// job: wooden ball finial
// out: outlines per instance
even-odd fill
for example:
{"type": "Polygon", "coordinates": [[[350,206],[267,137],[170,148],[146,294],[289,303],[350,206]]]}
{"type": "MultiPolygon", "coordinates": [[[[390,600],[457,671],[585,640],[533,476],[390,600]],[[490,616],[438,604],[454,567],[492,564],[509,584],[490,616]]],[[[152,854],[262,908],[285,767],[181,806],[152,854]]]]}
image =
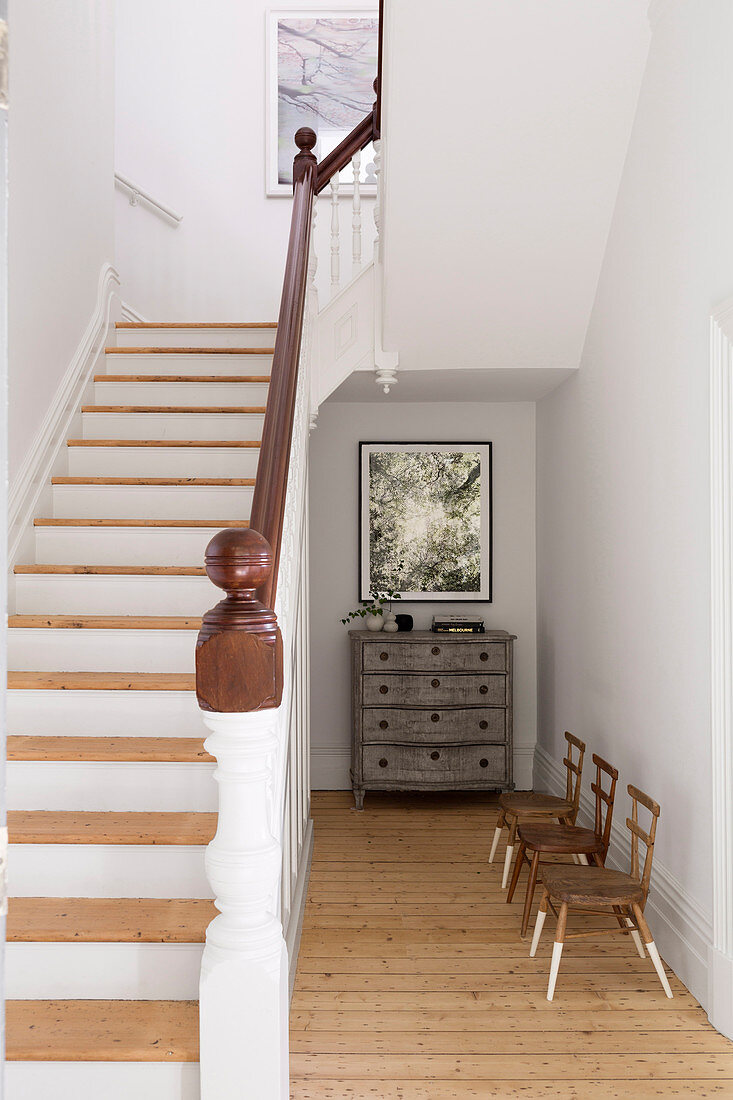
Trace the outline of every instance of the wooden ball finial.
{"type": "Polygon", "coordinates": [[[225,591],[230,598],[239,600],[246,599],[246,593],[253,593],[269,578],[273,563],[273,552],[267,540],[255,530],[244,528],[228,528],[217,533],[208,544],[205,553],[206,570],[210,580],[225,591]]]}
{"type": "Polygon", "coordinates": [[[295,143],[300,151],[295,155],[293,163],[293,181],[294,185],[304,176],[308,167],[312,165],[314,169],[317,164],[317,159],[312,151],[317,141],[317,134],[309,127],[301,127],[294,135],[295,143]]]}
{"type": "Polygon", "coordinates": [[[309,127],[301,127],[296,132],[294,136],[295,143],[301,153],[305,152],[308,153],[313,149],[317,141],[317,136],[314,130],[309,127]]]}

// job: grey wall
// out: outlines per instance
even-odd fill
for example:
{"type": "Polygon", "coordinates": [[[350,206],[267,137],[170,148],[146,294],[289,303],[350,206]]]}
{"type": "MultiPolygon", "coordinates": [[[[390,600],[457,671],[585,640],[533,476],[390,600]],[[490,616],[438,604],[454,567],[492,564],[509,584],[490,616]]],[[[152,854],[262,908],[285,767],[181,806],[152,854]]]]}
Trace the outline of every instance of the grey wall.
{"type": "Polygon", "coordinates": [[[484,614],[487,626],[517,633],[515,665],[515,773],[518,784],[529,784],[536,733],[535,463],[535,407],[533,403],[479,404],[400,403],[386,398],[378,403],[325,403],[320,410],[317,426],[311,437],[310,472],[311,669],[312,786],[317,790],[349,787],[350,703],[350,676],[347,632],[339,620],[358,603],[358,441],[489,441],[493,442],[494,600],[489,604],[405,603],[402,609],[414,615],[416,628],[428,628],[435,611],[477,610],[484,614]]]}

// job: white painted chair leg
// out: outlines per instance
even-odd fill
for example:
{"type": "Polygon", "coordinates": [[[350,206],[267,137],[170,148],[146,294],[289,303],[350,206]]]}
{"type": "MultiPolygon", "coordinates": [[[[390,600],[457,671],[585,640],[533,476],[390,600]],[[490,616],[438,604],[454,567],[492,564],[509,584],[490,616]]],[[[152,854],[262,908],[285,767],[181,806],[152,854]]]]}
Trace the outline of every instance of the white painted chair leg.
{"type": "MultiPolygon", "coordinates": [[[[634,928],[632,932],[630,933],[636,947],[638,954],[643,960],[645,957],[645,953],[641,937],[638,930],[634,928]]],[[[633,927],[634,922],[631,918],[627,917],[625,918],[627,926],[633,927]]]]}
{"type": "Polygon", "coordinates": [[[563,943],[556,941],[553,946],[550,974],[547,993],[547,1000],[552,1001],[554,997],[555,986],[559,969],[560,961],[563,950],[563,943]]]}
{"type": "Polygon", "coordinates": [[[673,995],[669,982],[654,941],[647,942],[646,947],[661,983],[667,997],[671,999],[673,995]]]}
{"type": "Polygon", "coordinates": [[[496,826],[488,861],[490,864],[493,863],[502,831],[502,826],[496,826]]]}
{"type": "Polygon", "coordinates": [[[578,865],[580,861],[579,857],[576,853],[572,853],[572,859],[575,864],[578,865]]]}
{"type": "Polygon", "coordinates": [[[584,854],[580,853],[578,856],[578,861],[580,865],[586,866],[590,865],[587,856],[584,854]]]}
{"type": "Polygon", "coordinates": [[[502,880],[502,889],[506,889],[507,887],[511,866],[514,848],[514,845],[507,844],[502,880]]]}
{"type": "Polygon", "coordinates": [[[536,922],[530,950],[530,956],[535,958],[546,916],[546,912],[540,909],[537,913],[536,922]]]}

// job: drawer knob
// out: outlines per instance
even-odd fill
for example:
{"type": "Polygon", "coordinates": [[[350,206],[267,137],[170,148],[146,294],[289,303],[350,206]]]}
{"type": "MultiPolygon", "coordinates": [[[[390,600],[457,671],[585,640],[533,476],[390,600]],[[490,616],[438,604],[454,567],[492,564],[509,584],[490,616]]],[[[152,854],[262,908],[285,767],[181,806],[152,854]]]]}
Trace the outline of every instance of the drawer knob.
{"type": "Polygon", "coordinates": [[[385,758],[381,758],[379,761],[379,767],[384,768],[388,766],[388,760],[385,758]]]}
{"type": "Polygon", "coordinates": [[[438,713],[432,713],[431,716],[431,721],[435,723],[439,721],[440,719],[440,714],[438,713]]]}
{"type": "Polygon", "coordinates": [[[480,660],[484,662],[488,660],[488,653],[486,652],[481,652],[480,656],[480,660]]]}
{"type": "Polygon", "coordinates": [[[440,648],[437,646],[433,646],[431,650],[432,655],[436,656],[440,654],[440,648]]]}
{"type": "Polygon", "coordinates": [[[384,661],[388,660],[388,653],[384,651],[380,653],[380,660],[384,661]]]}
{"type": "Polygon", "coordinates": [[[439,751],[435,750],[436,751],[431,752],[431,759],[434,760],[438,760],[440,756],[440,755],[439,751]]]}
{"type": "Polygon", "coordinates": [[[431,685],[435,688],[439,687],[440,685],[440,680],[436,678],[431,681],[431,685]]]}
{"type": "Polygon", "coordinates": [[[387,694],[388,690],[388,689],[387,685],[381,685],[379,689],[379,691],[382,695],[387,694]]]}
{"type": "Polygon", "coordinates": [[[488,761],[486,758],[482,758],[479,762],[482,768],[486,768],[488,765],[488,761]]]}
{"type": "Polygon", "coordinates": [[[381,720],[379,724],[380,728],[384,730],[387,729],[389,724],[387,720],[381,720]]]}
{"type": "Polygon", "coordinates": [[[479,724],[480,728],[480,729],[485,730],[488,728],[488,722],[485,720],[481,720],[479,724]]]}
{"type": "Polygon", "coordinates": [[[479,689],[479,692],[483,695],[487,694],[488,692],[488,686],[486,685],[481,685],[479,689]]]}

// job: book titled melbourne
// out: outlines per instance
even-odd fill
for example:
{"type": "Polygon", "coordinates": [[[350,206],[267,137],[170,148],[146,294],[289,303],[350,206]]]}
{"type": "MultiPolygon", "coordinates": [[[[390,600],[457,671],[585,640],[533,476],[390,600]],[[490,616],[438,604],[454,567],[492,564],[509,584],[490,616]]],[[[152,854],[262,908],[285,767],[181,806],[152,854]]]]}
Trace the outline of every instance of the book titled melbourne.
{"type": "Polygon", "coordinates": [[[432,621],[432,631],[436,633],[474,633],[481,634],[485,632],[484,620],[479,616],[456,615],[435,615],[432,621]]]}

